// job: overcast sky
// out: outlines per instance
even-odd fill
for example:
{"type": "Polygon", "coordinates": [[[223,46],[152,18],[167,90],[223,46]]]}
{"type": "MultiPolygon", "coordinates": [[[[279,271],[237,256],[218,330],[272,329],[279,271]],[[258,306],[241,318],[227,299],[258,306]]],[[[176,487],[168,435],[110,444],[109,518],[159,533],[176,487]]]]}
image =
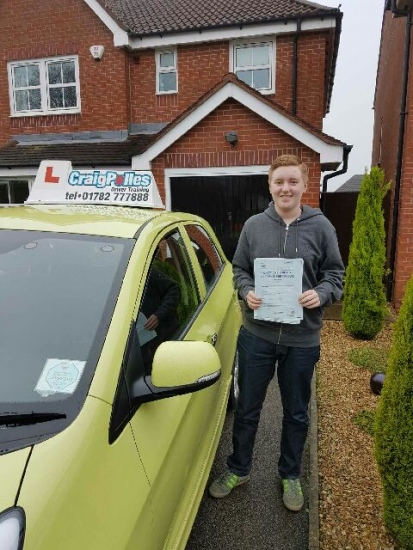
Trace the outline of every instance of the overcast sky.
{"type": "Polygon", "coordinates": [[[324,120],[323,130],[328,134],[348,144],[353,146],[349,159],[348,173],[329,180],[328,191],[333,190],[355,174],[364,174],[365,168],[370,169],[371,161],[373,126],[373,105],[381,28],[384,6],[384,0],[343,0],[339,2],[335,0],[318,0],[320,4],[332,7],[337,7],[341,4],[340,10],[343,12],[342,29],[333,90],[329,113],[324,120]]]}

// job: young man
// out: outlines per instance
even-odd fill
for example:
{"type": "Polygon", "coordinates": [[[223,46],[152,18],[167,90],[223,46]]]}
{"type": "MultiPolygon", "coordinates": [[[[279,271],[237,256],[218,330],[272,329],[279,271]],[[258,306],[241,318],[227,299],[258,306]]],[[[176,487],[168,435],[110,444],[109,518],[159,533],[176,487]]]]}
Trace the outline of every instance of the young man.
{"type": "Polygon", "coordinates": [[[307,187],[309,169],[298,157],[284,154],[275,160],[269,169],[269,189],[273,200],[265,211],[248,219],[243,228],[233,260],[234,283],[243,302],[243,324],[238,338],[240,394],[233,425],[233,452],[227,459],[228,470],[211,484],[209,491],[214,498],[224,498],[237,486],[250,480],[253,449],[261,411],[268,385],[274,374],[276,364],[283,409],[281,445],[278,469],[282,481],[284,506],[293,511],[301,510],[304,500],[299,478],[303,451],[309,423],[308,412],[313,371],[320,354],[320,336],[323,308],[341,297],[344,268],[339,251],[335,229],[320,210],[301,205],[301,198],[307,187]],[[303,310],[303,318],[299,324],[279,323],[254,319],[254,311],[262,305],[262,298],[255,293],[254,262],[255,258],[303,258],[302,293],[296,297],[303,310]]]}

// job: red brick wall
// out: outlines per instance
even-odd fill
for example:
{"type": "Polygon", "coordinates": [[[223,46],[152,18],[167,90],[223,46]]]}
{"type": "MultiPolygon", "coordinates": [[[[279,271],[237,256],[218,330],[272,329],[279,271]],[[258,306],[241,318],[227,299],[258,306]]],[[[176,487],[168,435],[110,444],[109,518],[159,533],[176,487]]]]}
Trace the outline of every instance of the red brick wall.
{"type": "Polygon", "coordinates": [[[163,200],[165,200],[164,179],[164,168],[189,168],[234,166],[269,165],[276,156],[283,154],[295,154],[301,157],[309,168],[309,185],[303,201],[313,207],[319,207],[319,186],[320,178],[319,155],[235,101],[230,98],[193,128],[184,136],[178,140],[153,161],[152,168],[163,200]],[[233,148],[224,140],[224,133],[234,127],[238,130],[238,142],[233,148]]]}
{"type": "MultiPolygon", "coordinates": [[[[397,235],[395,275],[394,300],[397,307],[401,305],[407,281],[412,277],[413,273],[413,121],[408,115],[406,118],[406,124],[401,182],[399,208],[398,230],[397,235]]],[[[411,54],[409,72],[410,76],[406,110],[407,113],[413,113],[413,49],[411,49],[411,54]]]]}
{"type": "Polygon", "coordinates": [[[131,63],[132,123],[167,122],[172,120],[222,79],[229,71],[229,48],[227,42],[214,43],[184,46],[177,49],[178,55],[178,93],[156,95],[156,67],[154,50],[145,50],[136,54],[136,58],[131,63]]]}
{"type": "Polygon", "coordinates": [[[275,99],[278,103],[291,112],[292,108],[293,80],[293,38],[290,36],[279,36],[276,41],[276,92],[275,99]]]}
{"type": "MultiPolygon", "coordinates": [[[[209,90],[229,72],[229,42],[214,43],[182,46],[178,47],[178,94],[156,95],[156,67],[154,50],[145,50],[135,54],[135,58],[131,62],[132,123],[157,122],[169,122],[186,109],[201,96],[209,90]]],[[[298,41],[298,56],[297,115],[321,130],[324,113],[324,88],[326,47],[327,33],[302,33],[298,41]]],[[[265,97],[276,101],[288,110],[292,109],[292,93],[293,35],[276,37],[276,93],[265,97]]]]}
{"type": "Polygon", "coordinates": [[[125,52],[113,46],[113,35],[87,5],[83,0],[66,0],[57,4],[48,0],[14,0],[10,2],[0,2],[0,144],[4,143],[13,134],[45,133],[96,130],[126,129],[128,120],[125,52]],[[10,118],[10,108],[8,88],[7,61],[31,59],[70,54],[77,54],[79,58],[82,114],[22,117],[10,118]],[[90,54],[89,47],[96,44],[105,45],[105,54],[100,62],[95,61],[90,54]]]}
{"type": "MultiPolygon", "coordinates": [[[[57,8],[51,0],[15,0],[0,3],[0,145],[14,134],[69,132],[92,130],[112,130],[127,129],[128,123],[169,122],[218,82],[229,70],[229,42],[208,43],[178,47],[178,94],[155,95],[155,51],[151,50],[135,52],[131,55],[113,46],[113,35],[83,0],[67,0],[57,8]],[[82,113],[69,115],[10,117],[7,68],[7,61],[31,59],[77,53],[79,60],[82,113]],[[88,51],[92,44],[104,44],[105,51],[102,61],[96,62],[88,51]]],[[[298,115],[321,129],[323,114],[325,55],[327,33],[301,33],[298,43],[298,115]]],[[[276,94],[270,97],[290,110],[292,103],[293,35],[276,38],[276,94]]]]}
{"type": "Polygon", "coordinates": [[[322,130],[322,122],[324,114],[324,86],[326,66],[326,44],[327,34],[310,33],[301,35],[298,42],[298,53],[299,57],[298,66],[297,112],[297,115],[316,127],[322,130]]]}
{"type": "MultiPolygon", "coordinates": [[[[382,36],[375,101],[375,110],[372,161],[373,165],[379,164],[385,173],[386,182],[392,180],[390,222],[387,234],[388,260],[390,256],[394,195],[401,102],[404,47],[406,18],[392,18],[390,10],[385,15],[382,36]]],[[[413,185],[413,129],[411,119],[407,116],[400,195],[398,232],[394,276],[393,302],[396,307],[400,307],[403,297],[406,283],[413,272],[413,204],[412,200],[413,185]]],[[[413,50],[410,65],[410,82],[408,96],[407,113],[412,112],[413,106],[413,50]]]]}

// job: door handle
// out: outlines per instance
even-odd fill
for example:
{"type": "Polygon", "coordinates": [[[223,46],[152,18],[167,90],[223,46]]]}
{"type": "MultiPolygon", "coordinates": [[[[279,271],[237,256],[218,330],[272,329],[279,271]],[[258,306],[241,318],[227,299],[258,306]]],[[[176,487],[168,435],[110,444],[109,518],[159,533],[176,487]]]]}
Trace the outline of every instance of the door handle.
{"type": "Polygon", "coordinates": [[[207,336],[207,342],[214,346],[214,348],[217,342],[218,336],[215,332],[214,334],[210,335],[207,336]]]}

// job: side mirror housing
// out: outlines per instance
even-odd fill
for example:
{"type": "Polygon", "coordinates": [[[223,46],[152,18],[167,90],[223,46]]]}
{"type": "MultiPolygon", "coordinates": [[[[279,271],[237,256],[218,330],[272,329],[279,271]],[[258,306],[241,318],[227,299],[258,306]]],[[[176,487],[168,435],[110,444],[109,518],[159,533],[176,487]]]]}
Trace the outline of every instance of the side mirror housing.
{"type": "Polygon", "coordinates": [[[168,341],[163,343],[157,348],[152,365],[152,376],[145,376],[145,380],[137,380],[133,387],[132,403],[134,407],[140,404],[165,398],[192,393],[213,385],[220,378],[221,370],[219,357],[214,347],[207,342],[189,341],[168,341]]]}
{"type": "Polygon", "coordinates": [[[174,387],[197,384],[208,379],[218,380],[220,372],[220,363],[218,355],[214,347],[210,344],[206,342],[190,341],[169,341],[161,344],[158,348],[155,354],[152,367],[152,384],[157,387],[174,387]]]}

